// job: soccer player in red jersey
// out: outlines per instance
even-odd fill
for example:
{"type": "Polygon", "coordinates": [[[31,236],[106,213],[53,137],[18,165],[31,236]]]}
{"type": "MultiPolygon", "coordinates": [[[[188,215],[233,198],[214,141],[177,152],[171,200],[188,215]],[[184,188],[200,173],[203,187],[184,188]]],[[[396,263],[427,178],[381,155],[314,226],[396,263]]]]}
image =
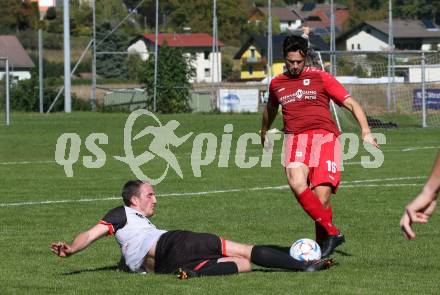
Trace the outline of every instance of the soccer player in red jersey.
{"type": "Polygon", "coordinates": [[[287,36],[283,43],[283,55],[285,59],[286,71],[274,78],[271,82],[269,90],[269,100],[263,113],[261,137],[263,147],[266,135],[277,114],[279,105],[281,105],[285,132],[284,151],[285,171],[289,185],[297,200],[309,216],[315,221],[316,239],[322,249],[322,257],[328,257],[334,252],[335,248],[345,241],[345,237],[332,222],[332,208],[330,202],[330,193],[336,193],[340,180],[340,163],[341,147],[337,138],[340,133],[332,118],[329,106],[330,99],[349,110],[360,125],[362,132],[362,139],[378,148],[378,146],[370,131],[365,114],[361,106],[350,95],[347,91],[333,76],[326,72],[312,67],[305,67],[308,49],[308,40],[299,36],[287,36]]]}

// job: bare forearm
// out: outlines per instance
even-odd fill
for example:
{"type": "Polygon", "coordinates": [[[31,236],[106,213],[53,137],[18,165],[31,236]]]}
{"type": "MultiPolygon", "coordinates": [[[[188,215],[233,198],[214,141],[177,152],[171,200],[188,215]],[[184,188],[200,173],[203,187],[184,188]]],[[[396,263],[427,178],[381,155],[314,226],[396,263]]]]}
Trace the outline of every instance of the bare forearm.
{"type": "Polygon", "coordinates": [[[355,101],[354,100],[352,104],[350,110],[358,122],[361,128],[362,132],[362,134],[370,133],[371,131],[369,127],[366,115],[360,104],[355,101]]]}
{"type": "Polygon", "coordinates": [[[423,189],[423,193],[434,196],[434,198],[436,197],[440,190],[440,151],[439,151],[433,168],[430,176],[423,189]]]}
{"type": "Polygon", "coordinates": [[[61,257],[67,257],[80,251],[87,247],[96,240],[108,233],[108,229],[107,225],[101,224],[98,223],[90,229],[77,235],[74,240],[70,245],[64,242],[56,242],[51,244],[51,251],[55,254],[61,257]]]}
{"type": "Polygon", "coordinates": [[[266,106],[266,107],[263,112],[262,127],[263,130],[268,130],[272,124],[276,117],[277,113],[277,108],[272,105],[269,102],[266,106]]]}
{"type": "Polygon", "coordinates": [[[90,245],[90,244],[94,241],[90,239],[90,235],[86,232],[82,232],[76,236],[74,240],[70,246],[72,253],[70,254],[74,254],[84,249],[90,245]]]}

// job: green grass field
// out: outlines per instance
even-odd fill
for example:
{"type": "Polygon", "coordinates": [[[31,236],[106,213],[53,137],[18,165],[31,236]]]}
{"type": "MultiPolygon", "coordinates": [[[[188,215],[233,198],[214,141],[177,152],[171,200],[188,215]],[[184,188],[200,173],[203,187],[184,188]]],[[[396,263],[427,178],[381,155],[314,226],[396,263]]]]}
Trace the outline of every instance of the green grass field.
{"type": "MultiPolygon", "coordinates": [[[[257,269],[251,273],[225,277],[213,277],[181,281],[170,275],[137,275],[117,272],[113,269],[119,258],[119,248],[112,237],[98,241],[88,249],[68,259],[62,259],[52,254],[49,249],[50,242],[61,240],[71,241],[75,234],[92,226],[110,209],[121,204],[121,200],[110,198],[119,196],[122,185],[134,176],[127,165],[112,158],[123,155],[123,128],[128,114],[79,113],[42,115],[12,113],[12,126],[0,126],[0,250],[0,294],[291,294],[295,293],[362,294],[438,294],[438,280],[440,276],[440,216],[438,211],[427,226],[416,226],[418,238],[411,242],[404,241],[398,225],[405,204],[416,195],[428,174],[440,143],[440,129],[405,128],[398,130],[375,130],[386,134],[387,143],[381,146],[386,160],[379,169],[365,169],[359,163],[361,155],[370,155],[362,148],[357,157],[348,161],[343,174],[343,182],[333,202],[335,222],[345,233],[347,241],[334,256],[338,264],[330,270],[316,273],[297,273],[257,269]],[[82,139],[80,159],[73,167],[74,178],[67,178],[62,167],[54,161],[55,148],[58,136],[66,132],[76,132],[82,139]],[[100,169],[86,169],[82,163],[82,156],[91,155],[84,145],[87,135],[97,132],[107,133],[109,139],[107,145],[101,145],[107,156],[106,164],[100,169]]],[[[221,115],[187,114],[159,116],[163,124],[174,118],[182,124],[176,132],[180,137],[190,132],[196,133],[184,144],[174,150],[185,178],[181,179],[171,169],[165,180],[155,187],[158,198],[157,215],[151,219],[160,229],[184,229],[215,233],[229,239],[249,243],[289,246],[295,240],[305,237],[314,238],[314,226],[311,220],[303,211],[287,188],[275,188],[286,184],[283,170],[278,156],[274,155],[271,168],[262,168],[258,165],[249,169],[239,169],[235,163],[236,140],[241,133],[258,131],[260,124],[260,115],[221,115]],[[202,177],[194,177],[190,158],[194,136],[203,132],[213,132],[220,141],[225,123],[230,123],[234,126],[231,156],[228,167],[217,167],[218,153],[212,164],[201,167],[202,177]]],[[[141,167],[149,177],[159,176],[165,166],[163,160],[155,159],[141,167]]],[[[137,155],[146,150],[147,139],[138,141],[134,148],[137,155]]],[[[247,156],[262,155],[259,145],[249,145],[247,156]]],[[[134,126],[140,130],[147,119],[134,126]]],[[[281,123],[277,120],[276,127],[281,128],[281,123]]]]}

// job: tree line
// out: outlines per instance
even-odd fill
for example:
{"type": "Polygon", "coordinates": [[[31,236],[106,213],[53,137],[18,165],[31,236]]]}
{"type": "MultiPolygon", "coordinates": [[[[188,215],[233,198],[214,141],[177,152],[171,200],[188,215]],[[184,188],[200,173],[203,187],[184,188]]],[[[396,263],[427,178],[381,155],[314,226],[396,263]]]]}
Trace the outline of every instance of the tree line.
{"type": "MultiPolygon", "coordinates": [[[[212,0],[161,0],[159,10],[161,32],[181,32],[184,27],[190,27],[193,32],[203,32],[212,33],[212,0]]],[[[22,1],[12,0],[3,0],[0,9],[0,33],[4,34],[43,28],[48,32],[57,33],[62,33],[62,7],[50,8],[46,15],[46,20],[40,21],[37,3],[29,0],[22,1]]],[[[219,38],[226,43],[238,47],[250,34],[265,31],[265,25],[261,28],[250,27],[247,21],[255,6],[267,6],[267,0],[222,0],[217,2],[217,13],[219,38]]],[[[440,0],[393,0],[393,14],[394,18],[429,19],[440,25],[440,0]]],[[[351,14],[346,30],[365,20],[372,20],[383,19],[387,17],[388,1],[376,0],[337,0],[338,4],[346,5],[350,8],[351,14]]],[[[98,24],[108,22],[114,26],[141,2],[140,0],[96,0],[96,15],[98,24]]],[[[130,35],[153,31],[155,23],[155,0],[145,0],[126,22],[122,29],[130,35]]],[[[79,0],[70,0],[70,8],[71,30],[73,35],[91,35],[92,12],[90,7],[79,0]]],[[[273,0],[272,6],[282,6],[295,4],[298,0],[273,0]]],[[[326,1],[303,0],[303,3],[322,3],[326,1]]]]}
{"type": "MultiPolygon", "coordinates": [[[[101,40],[125,18],[128,12],[137,7],[136,13],[131,14],[121,27],[100,44],[98,51],[118,52],[126,50],[131,40],[141,33],[154,32],[155,12],[155,0],[146,0],[138,7],[140,0],[96,0],[97,40],[101,40]]],[[[40,28],[45,31],[45,48],[62,49],[63,16],[61,7],[51,8],[47,11],[45,19],[41,20],[36,3],[31,1],[3,0],[3,4],[0,8],[0,34],[16,34],[26,48],[36,48],[35,30],[40,28]]],[[[194,70],[178,49],[163,46],[159,52],[158,67],[157,103],[159,111],[169,113],[189,111],[189,90],[191,86],[188,81],[194,74],[194,70]]],[[[256,6],[266,6],[267,0],[217,0],[217,10],[219,38],[227,45],[238,47],[251,35],[265,33],[267,25],[263,23],[256,26],[247,22],[248,17],[256,6]]],[[[181,32],[184,27],[190,27],[192,32],[201,32],[212,33],[212,0],[160,0],[160,32],[181,32]]],[[[136,81],[153,90],[154,56],[144,63],[137,55],[98,55],[97,69],[98,75],[102,78],[136,81]]],[[[440,1],[428,0],[393,0],[393,13],[395,18],[431,19],[438,23],[440,19],[440,1]]],[[[365,20],[383,19],[387,17],[388,1],[374,0],[338,0],[339,4],[347,5],[352,12],[346,30],[365,20]]],[[[38,110],[38,75],[36,70],[31,80],[20,82],[12,87],[13,107],[24,111],[38,110]]],[[[70,0],[71,36],[89,40],[91,35],[92,11],[88,5],[82,5],[80,0],[70,0]]],[[[62,62],[56,63],[45,61],[45,90],[48,96],[53,97],[56,90],[57,81],[63,74],[62,62]]],[[[223,58],[222,64],[224,79],[229,77],[232,68],[230,60],[223,58]]],[[[289,0],[273,0],[273,6],[280,6],[297,3],[289,0]]],[[[87,109],[88,105],[74,98],[76,108],[87,109]]],[[[92,66],[89,58],[80,66],[87,72],[92,66]]],[[[274,19],[274,33],[277,33],[277,20],[274,19]]],[[[147,91],[151,103],[153,92],[147,91]]],[[[305,3],[314,1],[304,0],[305,3]]]]}

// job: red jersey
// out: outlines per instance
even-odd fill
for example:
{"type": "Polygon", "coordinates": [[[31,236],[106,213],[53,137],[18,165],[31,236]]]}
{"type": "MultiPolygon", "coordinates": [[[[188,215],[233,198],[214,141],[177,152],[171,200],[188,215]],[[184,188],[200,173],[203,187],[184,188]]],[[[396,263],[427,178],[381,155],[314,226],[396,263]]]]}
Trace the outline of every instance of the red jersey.
{"type": "Polygon", "coordinates": [[[298,77],[294,77],[288,72],[279,75],[271,81],[269,90],[269,103],[276,107],[281,104],[282,108],[284,127],[284,132],[289,133],[298,134],[307,130],[324,129],[333,133],[337,136],[341,134],[332,118],[329,105],[330,99],[339,105],[350,95],[347,91],[333,76],[326,72],[316,68],[310,67],[304,67],[303,71],[298,77]]]}

